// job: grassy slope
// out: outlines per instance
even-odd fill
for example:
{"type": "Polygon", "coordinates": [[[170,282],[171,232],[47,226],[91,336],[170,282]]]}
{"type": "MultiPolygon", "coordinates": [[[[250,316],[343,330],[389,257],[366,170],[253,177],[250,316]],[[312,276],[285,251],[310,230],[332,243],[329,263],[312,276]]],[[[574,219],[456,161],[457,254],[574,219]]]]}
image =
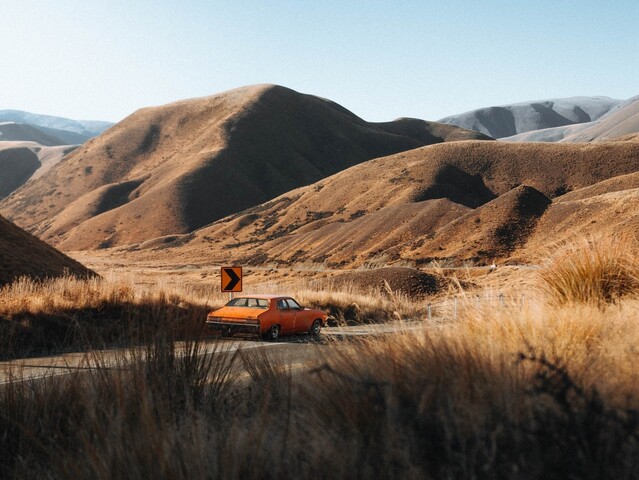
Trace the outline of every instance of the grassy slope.
{"type": "Polygon", "coordinates": [[[0,286],[9,283],[23,275],[42,280],[47,278],[58,277],[68,274],[85,277],[94,274],[84,266],[3,218],[0,216],[0,286]]]}
{"type": "MultiPolygon", "coordinates": [[[[146,242],[135,256],[149,260],[169,252],[171,257],[186,262],[234,261],[257,264],[270,262],[297,263],[304,261],[325,263],[329,266],[357,266],[386,254],[401,258],[465,258],[482,257],[486,262],[497,256],[508,256],[532,237],[545,242],[560,240],[566,235],[578,235],[585,224],[576,223],[560,231],[552,229],[553,222],[544,221],[562,210],[561,196],[617,176],[635,172],[637,168],[637,145],[631,142],[617,142],[575,145],[569,144],[509,144],[493,142],[453,142],[430,146],[366,162],[308,186],[291,191],[271,201],[216,222],[190,235],[146,242]],[[529,197],[516,188],[532,187],[557,203],[546,207],[547,201],[538,195],[535,212],[527,211],[529,197]],[[499,237],[505,231],[505,242],[499,237]]],[[[598,230],[618,218],[607,214],[599,216],[598,230]]],[[[602,204],[602,213],[610,209],[602,204]]],[[[597,218],[589,215],[588,222],[597,218]]]]}

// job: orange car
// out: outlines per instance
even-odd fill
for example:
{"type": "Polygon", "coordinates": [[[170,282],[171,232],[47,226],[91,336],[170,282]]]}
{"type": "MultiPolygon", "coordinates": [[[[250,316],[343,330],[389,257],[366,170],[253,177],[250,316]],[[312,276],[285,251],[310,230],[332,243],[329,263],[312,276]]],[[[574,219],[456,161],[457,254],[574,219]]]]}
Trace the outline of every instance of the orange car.
{"type": "Polygon", "coordinates": [[[243,295],[232,299],[224,307],[210,312],[207,317],[206,324],[214,330],[221,332],[223,336],[229,336],[235,333],[256,333],[268,340],[276,340],[280,335],[307,332],[313,335],[318,335],[327,318],[327,314],[320,310],[305,308],[289,296],[271,295],[243,295]]]}

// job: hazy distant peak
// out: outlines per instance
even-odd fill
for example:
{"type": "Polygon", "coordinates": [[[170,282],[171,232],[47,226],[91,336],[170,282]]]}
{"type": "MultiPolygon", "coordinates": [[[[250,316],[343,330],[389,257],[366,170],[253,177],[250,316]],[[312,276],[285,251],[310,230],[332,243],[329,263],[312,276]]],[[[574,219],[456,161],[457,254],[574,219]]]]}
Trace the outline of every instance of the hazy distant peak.
{"type": "MultiPolygon", "coordinates": [[[[0,121],[9,121],[21,124],[26,124],[37,127],[41,127],[46,133],[52,133],[48,129],[60,130],[80,135],[86,139],[95,137],[114,124],[110,122],[91,120],[76,120],[54,116],[37,114],[19,110],[6,109],[0,111],[0,121]]],[[[72,144],[78,142],[68,142],[72,144]]]]}
{"type": "Polygon", "coordinates": [[[624,102],[621,100],[603,96],[577,96],[565,98],[557,98],[523,102],[505,105],[482,108],[443,118],[440,122],[449,124],[481,132],[494,138],[501,138],[531,131],[595,121],[624,102]]]}
{"type": "Polygon", "coordinates": [[[507,137],[500,138],[502,141],[521,142],[588,142],[604,140],[610,140],[628,136],[639,132],[639,96],[635,96],[616,105],[603,115],[589,122],[561,126],[530,131],[507,137]]]}

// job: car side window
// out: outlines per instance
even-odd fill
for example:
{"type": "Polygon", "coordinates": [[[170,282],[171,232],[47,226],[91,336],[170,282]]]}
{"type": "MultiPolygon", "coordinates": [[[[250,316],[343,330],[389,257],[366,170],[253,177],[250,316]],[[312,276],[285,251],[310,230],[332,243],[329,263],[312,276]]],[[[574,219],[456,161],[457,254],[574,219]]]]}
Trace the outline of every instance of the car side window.
{"type": "Polygon", "coordinates": [[[293,299],[291,298],[287,298],[289,299],[286,299],[290,308],[292,309],[301,310],[302,307],[293,299]]]}
{"type": "Polygon", "coordinates": [[[288,305],[285,300],[281,299],[279,300],[278,301],[277,306],[278,310],[287,310],[289,309],[288,305]]]}

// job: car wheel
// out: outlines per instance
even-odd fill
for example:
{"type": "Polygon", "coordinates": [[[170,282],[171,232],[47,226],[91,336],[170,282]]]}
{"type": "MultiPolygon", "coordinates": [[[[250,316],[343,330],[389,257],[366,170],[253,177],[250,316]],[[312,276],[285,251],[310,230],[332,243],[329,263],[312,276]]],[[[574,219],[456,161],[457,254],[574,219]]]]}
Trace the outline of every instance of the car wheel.
{"type": "Polygon", "coordinates": [[[320,319],[316,319],[309,330],[309,334],[315,336],[319,335],[322,327],[322,323],[320,319]]]}
{"type": "Polygon", "coordinates": [[[271,341],[275,341],[279,338],[280,330],[280,326],[278,325],[272,325],[268,331],[266,333],[264,337],[267,340],[271,341]]]}

